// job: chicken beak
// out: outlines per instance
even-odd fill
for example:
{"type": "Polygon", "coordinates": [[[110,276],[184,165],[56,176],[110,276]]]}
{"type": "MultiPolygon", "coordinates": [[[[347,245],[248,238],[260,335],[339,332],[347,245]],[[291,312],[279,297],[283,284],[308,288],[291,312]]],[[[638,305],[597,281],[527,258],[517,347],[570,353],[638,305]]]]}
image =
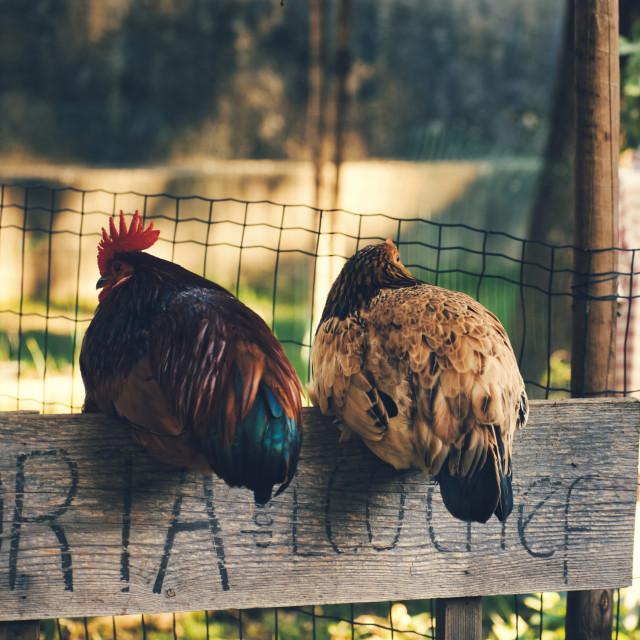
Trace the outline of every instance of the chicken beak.
{"type": "Polygon", "coordinates": [[[101,276],[96,283],[96,289],[100,289],[106,286],[108,282],[108,278],[105,276],[101,276]]]}

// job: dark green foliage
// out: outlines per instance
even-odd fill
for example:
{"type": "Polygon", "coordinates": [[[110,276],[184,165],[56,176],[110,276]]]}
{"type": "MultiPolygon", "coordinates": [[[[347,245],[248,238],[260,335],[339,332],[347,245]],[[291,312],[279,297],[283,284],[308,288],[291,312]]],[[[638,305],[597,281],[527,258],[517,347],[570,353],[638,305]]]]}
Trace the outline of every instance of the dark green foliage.
{"type": "Polygon", "coordinates": [[[620,51],[622,58],[622,70],[621,74],[622,88],[621,121],[622,144],[623,148],[640,149],[640,22],[636,22],[633,26],[630,40],[621,37],[620,51]]]}
{"type": "MultiPolygon", "coordinates": [[[[57,162],[104,164],[160,162],[174,155],[207,155],[224,158],[306,159],[309,62],[308,3],[256,0],[211,2],[207,0],[121,2],[106,9],[103,1],[0,0],[0,154],[28,153],[57,162]]],[[[552,0],[465,3],[383,2],[379,0],[356,0],[353,4],[351,68],[348,79],[349,105],[346,127],[353,145],[346,146],[347,157],[408,157],[419,160],[474,157],[478,148],[496,148],[535,154],[542,146],[563,8],[552,0]],[[464,141],[452,149],[423,142],[447,131],[464,141]]],[[[334,16],[330,9],[328,41],[334,42],[334,16]]],[[[325,68],[330,79],[336,63],[330,54],[325,68]]]]}
{"type": "Polygon", "coordinates": [[[54,362],[56,366],[61,367],[71,363],[72,358],[73,336],[69,334],[63,334],[51,331],[47,332],[43,330],[24,330],[20,335],[16,332],[0,330],[0,361],[19,361],[21,369],[25,370],[34,367],[38,368],[44,365],[45,353],[48,363],[54,362]]]}

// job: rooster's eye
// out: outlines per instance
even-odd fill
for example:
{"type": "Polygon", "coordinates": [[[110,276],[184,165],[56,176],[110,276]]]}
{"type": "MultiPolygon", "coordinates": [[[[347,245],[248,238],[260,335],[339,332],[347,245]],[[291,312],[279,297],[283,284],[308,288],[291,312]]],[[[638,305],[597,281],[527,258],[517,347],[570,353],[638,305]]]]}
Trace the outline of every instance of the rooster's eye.
{"type": "Polygon", "coordinates": [[[113,266],[113,270],[115,274],[119,274],[122,270],[122,265],[119,263],[115,263],[113,266]]]}
{"type": "Polygon", "coordinates": [[[400,256],[398,255],[400,254],[396,255],[395,260],[397,262],[401,261],[400,260],[400,256]]]}

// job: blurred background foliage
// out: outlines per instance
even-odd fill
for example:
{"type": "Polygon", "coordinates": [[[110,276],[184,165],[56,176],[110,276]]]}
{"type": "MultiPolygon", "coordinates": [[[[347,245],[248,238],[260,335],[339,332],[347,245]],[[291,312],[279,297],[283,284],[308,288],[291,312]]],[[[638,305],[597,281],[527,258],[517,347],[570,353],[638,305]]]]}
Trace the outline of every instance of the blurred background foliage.
{"type": "MultiPolygon", "coordinates": [[[[209,155],[219,158],[303,159],[309,151],[306,142],[309,89],[309,2],[298,0],[282,6],[273,0],[32,0],[28,3],[2,0],[0,32],[0,153],[27,154],[56,161],[101,164],[160,163],[176,155],[209,155]]],[[[498,150],[529,154],[542,151],[562,29],[563,3],[547,0],[524,3],[514,0],[469,2],[460,0],[424,3],[417,0],[354,0],[350,23],[350,44],[347,89],[350,102],[345,160],[366,157],[479,157],[498,150]],[[447,143],[428,150],[425,140],[437,138],[447,132],[447,143]]],[[[325,1],[326,42],[329,49],[335,41],[335,4],[325,1]]],[[[332,74],[336,61],[327,55],[326,72],[332,74]]]]}

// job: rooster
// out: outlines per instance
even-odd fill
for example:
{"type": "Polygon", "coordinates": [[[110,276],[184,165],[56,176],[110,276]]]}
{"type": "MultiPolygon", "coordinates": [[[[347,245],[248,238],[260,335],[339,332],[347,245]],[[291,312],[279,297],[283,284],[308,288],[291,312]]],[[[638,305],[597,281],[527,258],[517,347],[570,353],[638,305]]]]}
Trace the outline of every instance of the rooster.
{"type": "Polygon", "coordinates": [[[83,411],[116,416],[132,427],[133,438],[158,460],[205,474],[214,472],[231,486],[244,486],[253,491],[256,503],[264,504],[270,499],[274,484],[280,484],[276,496],[293,480],[301,444],[301,384],[283,349],[263,320],[224,288],[177,265],[142,251],[155,243],[159,234],[151,224],[145,229],[136,211],[128,230],[122,211],[118,231],[112,217],[98,246],[99,303],[84,338],[79,359],[86,395],[83,411]]]}
{"type": "Polygon", "coordinates": [[[522,378],[509,339],[499,320],[479,303],[463,293],[454,292],[419,281],[401,264],[399,252],[391,240],[361,249],[347,261],[330,290],[312,345],[312,381],[308,389],[312,402],[326,414],[338,417],[343,439],[354,431],[379,458],[399,469],[415,466],[438,479],[445,506],[455,517],[465,521],[485,522],[494,514],[503,522],[513,508],[511,455],[514,430],[527,422],[528,403],[522,378]]]}

